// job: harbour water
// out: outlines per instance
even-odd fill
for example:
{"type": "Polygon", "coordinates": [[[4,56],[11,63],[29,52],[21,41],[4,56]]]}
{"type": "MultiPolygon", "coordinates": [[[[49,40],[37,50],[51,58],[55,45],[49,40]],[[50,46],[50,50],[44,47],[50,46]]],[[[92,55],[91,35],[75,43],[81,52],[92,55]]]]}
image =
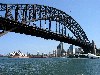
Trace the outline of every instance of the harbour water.
{"type": "Polygon", "coordinates": [[[18,58],[0,58],[0,75],[100,75],[100,59],[76,59],[74,58],[75,59],[70,58],[72,59],[68,58],[24,58],[26,59],[22,58],[24,59],[18,58]]]}

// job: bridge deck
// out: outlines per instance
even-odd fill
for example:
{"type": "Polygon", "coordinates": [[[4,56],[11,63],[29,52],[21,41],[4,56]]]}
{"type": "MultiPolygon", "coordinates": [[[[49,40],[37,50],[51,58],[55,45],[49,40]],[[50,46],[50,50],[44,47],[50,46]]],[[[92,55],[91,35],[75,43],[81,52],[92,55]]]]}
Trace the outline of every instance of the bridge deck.
{"type": "Polygon", "coordinates": [[[90,47],[90,45],[88,44],[83,43],[80,41],[76,39],[66,36],[62,35],[63,34],[58,34],[51,31],[47,31],[49,30],[38,28],[40,27],[28,26],[28,25],[17,22],[7,19],[0,17],[0,30],[4,30],[9,31],[10,29],[14,29],[10,32],[13,32],[23,34],[34,36],[39,37],[46,39],[49,39],[63,42],[76,45],[77,46],[79,46],[83,48],[86,47],[90,47]]]}

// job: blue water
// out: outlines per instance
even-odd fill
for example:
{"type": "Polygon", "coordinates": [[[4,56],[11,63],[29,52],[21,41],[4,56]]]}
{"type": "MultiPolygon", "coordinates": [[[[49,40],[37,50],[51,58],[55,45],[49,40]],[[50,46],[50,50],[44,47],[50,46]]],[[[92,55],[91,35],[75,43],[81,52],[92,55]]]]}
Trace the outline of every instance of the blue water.
{"type": "Polygon", "coordinates": [[[25,59],[11,58],[0,58],[0,75],[100,75],[100,59],[76,59],[60,58],[30,58],[25,59]]]}

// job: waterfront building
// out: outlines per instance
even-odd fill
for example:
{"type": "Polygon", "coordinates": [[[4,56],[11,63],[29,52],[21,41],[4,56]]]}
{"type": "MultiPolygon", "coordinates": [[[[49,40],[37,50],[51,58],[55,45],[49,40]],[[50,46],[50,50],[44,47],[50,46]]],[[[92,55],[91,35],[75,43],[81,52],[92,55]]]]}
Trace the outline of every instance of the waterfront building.
{"type": "Polygon", "coordinates": [[[61,52],[61,56],[67,56],[67,52],[63,49],[61,52]]]}
{"type": "Polygon", "coordinates": [[[69,54],[73,54],[73,45],[70,45],[69,50],[69,54]]]}
{"type": "Polygon", "coordinates": [[[96,55],[100,56],[100,48],[96,50],[96,55]]]}
{"type": "Polygon", "coordinates": [[[67,53],[68,56],[70,53],[68,48],[67,53]]]}
{"type": "Polygon", "coordinates": [[[3,57],[2,53],[1,55],[0,53],[0,57],[3,57]]]}
{"type": "Polygon", "coordinates": [[[61,44],[63,43],[60,43],[57,47],[57,57],[60,57],[61,55],[61,44]]]}
{"type": "Polygon", "coordinates": [[[57,51],[55,50],[53,50],[53,56],[56,57],[57,57],[57,51]]]}
{"type": "Polygon", "coordinates": [[[61,57],[63,48],[63,43],[61,41],[60,43],[57,47],[57,57],[61,57]]]}
{"type": "Polygon", "coordinates": [[[63,48],[63,43],[61,41],[60,43],[57,47],[57,53],[56,51],[57,55],[56,53],[57,57],[65,56],[67,53],[63,48]]]}
{"type": "Polygon", "coordinates": [[[11,53],[9,53],[9,56],[15,58],[29,58],[26,54],[22,53],[19,49],[18,52],[15,52],[15,51],[11,53]]]}
{"type": "Polygon", "coordinates": [[[50,51],[48,56],[50,57],[51,53],[50,51]]]}
{"type": "Polygon", "coordinates": [[[75,54],[79,54],[78,48],[75,48],[75,54]]]}
{"type": "Polygon", "coordinates": [[[40,55],[39,52],[40,51],[37,51],[37,55],[40,55]]]}
{"type": "Polygon", "coordinates": [[[82,54],[84,52],[82,48],[75,48],[75,54],[82,54]]]}
{"type": "Polygon", "coordinates": [[[75,49],[73,49],[73,54],[75,54],[75,49]]]}

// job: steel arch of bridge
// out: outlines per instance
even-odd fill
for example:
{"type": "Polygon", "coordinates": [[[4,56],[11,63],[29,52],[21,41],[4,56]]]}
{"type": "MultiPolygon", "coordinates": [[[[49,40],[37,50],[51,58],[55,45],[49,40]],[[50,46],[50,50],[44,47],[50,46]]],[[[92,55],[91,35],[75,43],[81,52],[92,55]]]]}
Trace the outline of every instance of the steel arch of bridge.
{"type": "MultiPolygon", "coordinates": [[[[0,4],[0,11],[6,11],[5,16],[5,18],[9,18],[9,19],[17,21],[20,21],[24,23],[40,20],[40,21],[43,20],[49,20],[49,23],[52,23],[51,22],[51,21],[55,21],[60,23],[64,25],[66,29],[66,26],[74,35],[77,39],[84,41],[89,41],[85,33],[79,24],[70,16],[64,12],[55,8],[47,6],[34,4],[35,5],[29,4],[0,4]],[[21,19],[17,17],[19,16],[19,11],[21,11],[22,10],[21,16],[22,15],[21,19]],[[12,12],[10,11],[15,10],[15,16],[12,16],[12,12]]],[[[49,31],[51,27],[50,25],[50,24],[49,24],[49,31]]],[[[40,26],[41,28],[41,23],[40,26]]]]}
{"type": "MultiPolygon", "coordinates": [[[[2,4],[1,2],[0,7],[0,13],[1,11],[5,13],[2,14],[4,15],[0,14],[0,21],[2,25],[5,22],[5,24],[3,25],[7,25],[7,23],[9,23],[17,25],[17,24],[24,28],[27,25],[31,25],[32,22],[34,26],[35,25],[34,22],[36,21],[40,21],[40,26],[38,27],[40,28],[36,27],[38,29],[35,31],[38,31],[39,28],[42,30],[41,27],[42,27],[41,23],[43,19],[45,22],[45,24],[47,19],[49,22],[49,31],[51,31],[51,22],[54,21],[59,23],[58,28],[59,26],[58,32],[59,30],[59,34],[61,32],[60,29],[60,24],[63,25],[62,28],[63,29],[65,30],[65,32],[67,27],[72,33],[73,33],[76,38],[76,40],[71,38],[72,39],[68,38],[71,43],[75,42],[74,45],[75,43],[78,47],[78,45],[83,48],[92,49],[87,51],[87,52],[92,51],[93,47],[93,46],[88,39],[85,33],[79,24],[70,16],[64,12],[58,9],[51,7],[42,5],[32,4],[2,4]],[[73,42],[71,42],[72,40],[73,42]],[[21,25],[22,24],[24,25],[21,25]]],[[[62,31],[63,34],[61,36],[64,37],[64,38],[65,39],[60,39],[59,35],[54,33],[53,34],[54,35],[56,35],[58,38],[55,40],[59,40],[59,39],[63,41],[64,40],[66,40],[66,36],[65,38],[64,35],[65,37],[66,33],[63,33],[63,30],[62,31]]],[[[50,36],[52,35],[52,32],[50,32],[46,31],[50,34],[47,35],[53,39],[54,38],[56,37],[52,36],[54,37],[50,36]]],[[[56,25],[56,33],[57,31],[57,23],[56,25]]],[[[10,30],[14,31],[12,30],[17,28],[15,28],[11,29],[10,30]]],[[[29,29],[33,27],[31,26],[30,26],[29,29]]],[[[27,30],[26,28],[23,30],[27,30]]],[[[38,34],[39,35],[41,32],[38,33],[38,34]]],[[[2,27],[4,27],[2,26],[0,26],[2,27]]],[[[43,33],[45,33],[44,31],[43,33]]],[[[44,35],[43,37],[45,37],[44,35]]],[[[8,28],[9,30],[9,27],[8,28]]]]}

